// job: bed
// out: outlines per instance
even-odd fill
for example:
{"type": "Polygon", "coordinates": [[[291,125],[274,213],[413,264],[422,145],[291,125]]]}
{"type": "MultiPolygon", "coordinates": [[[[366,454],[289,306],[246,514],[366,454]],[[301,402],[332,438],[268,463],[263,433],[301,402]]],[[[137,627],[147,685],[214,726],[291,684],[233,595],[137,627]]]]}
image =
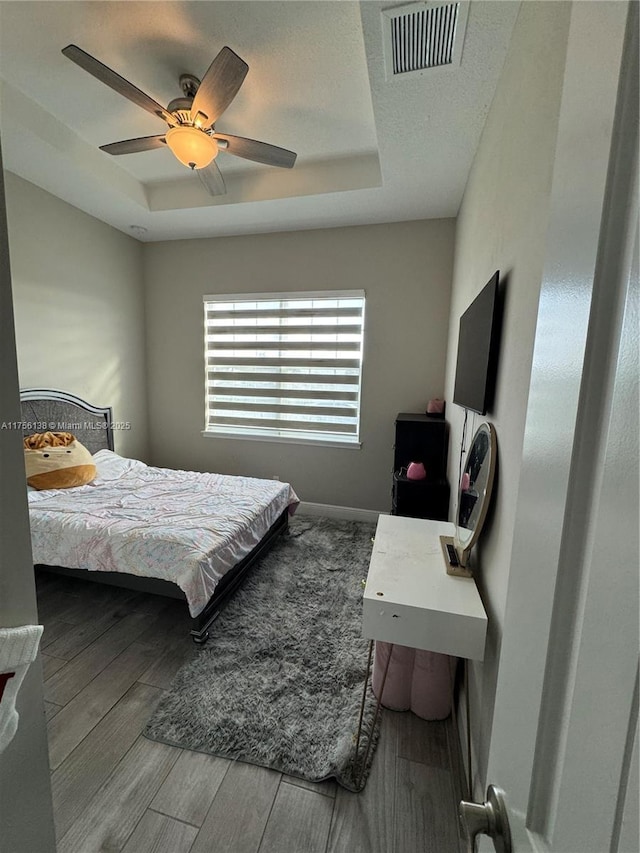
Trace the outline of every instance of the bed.
{"type": "Polygon", "coordinates": [[[291,485],[278,481],[156,468],[114,453],[112,408],[95,406],[69,393],[48,389],[28,389],[21,392],[24,436],[47,431],[71,432],[93,455],[98,475],[90,484],[64,489],[29,490],[29,507],[34,565],[78,577],[185,599],[192,618],[191,635],[195,643],[205,643],[212,623],[253,564],[288,527],[288,517],[299,504],[291,485]]]}

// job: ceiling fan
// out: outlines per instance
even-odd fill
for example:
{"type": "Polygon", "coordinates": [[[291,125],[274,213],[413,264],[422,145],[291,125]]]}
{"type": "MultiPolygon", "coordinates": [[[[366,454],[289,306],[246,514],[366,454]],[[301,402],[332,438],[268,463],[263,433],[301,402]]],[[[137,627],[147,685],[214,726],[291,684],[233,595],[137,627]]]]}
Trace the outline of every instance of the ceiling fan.
{"type": "Polygon", "coordinates": [[[179,80],[184,96],[173,100],[165,108],[120,75],[72,43],[62,50],[63,54],[99,80],[144,109],[165,121],[169,128],[164,134],[121,141],[101,146],[100,149],[111,155],[130,154],[168,146],[179,161],[197,173],[204,186],[211,195],[223,195],[226,191],[222,175],[215,161],[219,150],[260,163],[292,169],[296,159],[296,153],[270,144],[246,138],[215,132],[215,123],[234,98],[241,86],[248,71],[248,65],[228,47],[223,47],[211,64],[201,81],[196,76],[182,74],[179,80]]]}

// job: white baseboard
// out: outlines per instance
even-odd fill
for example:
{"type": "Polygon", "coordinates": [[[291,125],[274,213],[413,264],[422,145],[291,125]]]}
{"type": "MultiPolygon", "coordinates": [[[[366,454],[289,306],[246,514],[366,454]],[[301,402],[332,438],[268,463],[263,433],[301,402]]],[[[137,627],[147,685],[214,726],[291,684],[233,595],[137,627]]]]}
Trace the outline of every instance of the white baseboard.
{"type": "Polygon", "coordinates": [[[389,513],[382,513],[372,510],[347,507],[302,501],[297,510],[297,514],[308,516],[315,516],[362,521],[377,523],[379,515],[389,513]]]}

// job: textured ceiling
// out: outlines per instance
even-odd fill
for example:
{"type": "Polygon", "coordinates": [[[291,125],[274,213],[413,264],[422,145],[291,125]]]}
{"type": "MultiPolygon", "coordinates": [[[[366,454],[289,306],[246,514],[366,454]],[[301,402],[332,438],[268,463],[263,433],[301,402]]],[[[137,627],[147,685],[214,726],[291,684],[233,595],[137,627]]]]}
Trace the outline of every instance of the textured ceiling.
{"type": "Polygon", "coordinates": [[[381,10],[393,4],[366,0],[362,3],[275,0],[207,2],[82,2],[14,2],[0,2],[0,78],[2,99],[0,125],[5,168],[129,234],[131,224],[146,227],[145,241],[455,216],[502,65],[519,3],[471,0],[461,64],[387,80],[384,71],[381,10]],[[181,94],[177,80],[183,72],[201,77],[218,51],[227,44],[249,64],[249,73],[233,102],[216,123],[217,131],[263,140],[299,153],[293,170],[264,166],[221,152],[217,160],[227,185],[227,195],[213,198],[204,191],[199,182],[166,148],[113,158],[97,149],[105,143],[164,132],[165,124],[116,93],[64,57],[59,51],[70,42],[78,45],[164,105],[181,94]]]}

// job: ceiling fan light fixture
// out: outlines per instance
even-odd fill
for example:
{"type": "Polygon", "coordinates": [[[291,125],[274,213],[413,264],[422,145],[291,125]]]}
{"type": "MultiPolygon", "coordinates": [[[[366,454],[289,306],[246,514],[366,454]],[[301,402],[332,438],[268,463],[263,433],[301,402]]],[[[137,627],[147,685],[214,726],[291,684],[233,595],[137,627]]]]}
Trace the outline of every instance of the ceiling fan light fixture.
{"type": "Polygon", "coordinates": [[[209,165],[217,156],[218,148],[216,141],[205,132],[193,126],[182,126],[172,128],[165,134],[166,143],[180,162],[193,169],[202,169],[209,165]]]}

